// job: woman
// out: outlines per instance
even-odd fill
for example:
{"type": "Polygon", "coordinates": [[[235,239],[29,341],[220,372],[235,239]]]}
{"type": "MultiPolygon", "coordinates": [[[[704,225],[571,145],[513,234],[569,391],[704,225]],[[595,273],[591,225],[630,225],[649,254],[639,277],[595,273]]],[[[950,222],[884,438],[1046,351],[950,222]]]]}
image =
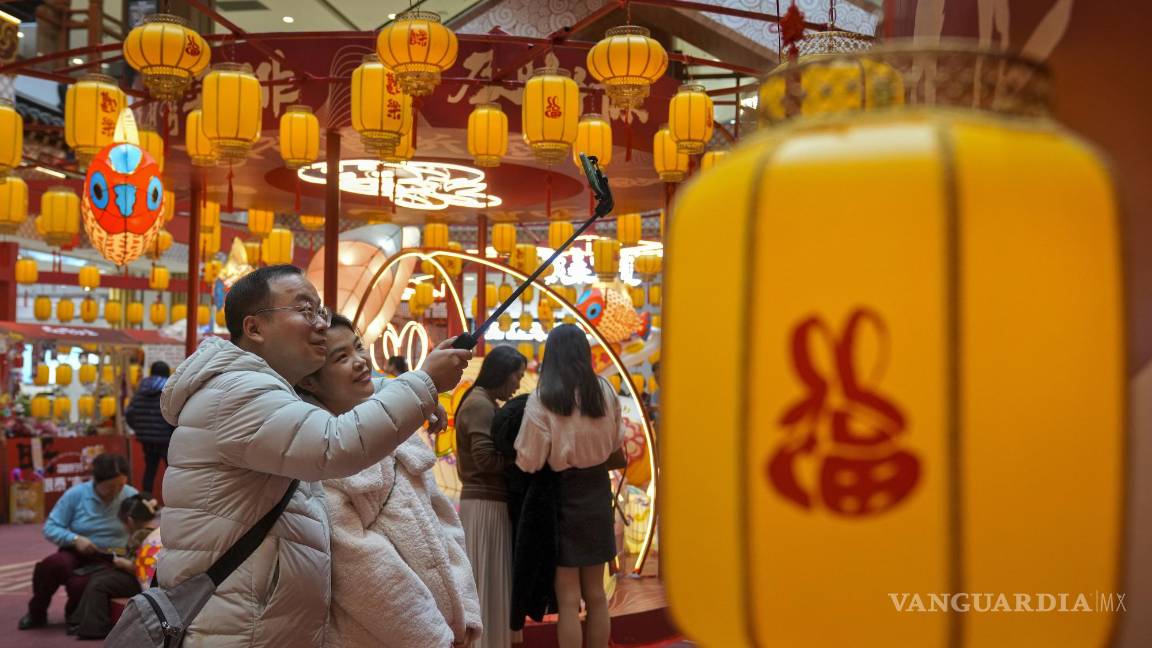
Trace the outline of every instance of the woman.
{"type": "Polygon", "coordinates": [[[559,476],[558,551],[555,588],[559,609],[558,635],[561,648],[579,648],[583,641],[579,615],[581,598],[585,604],[588,648],[607,648],[611,627],[603,585],[605,567],[616,555],[611,486],[606,463],[610,455],[624,443],[625,435],[619,403],[610,384],[593,372],[590,347],[584,332],[575,325],[560,325],[548,335],[538,387],[529,398],[515,446],[517,451],[516,465],[529,474],[540,470],[546,462],[559,476]]]}
{"type": "MultiPolygon", "coordinates": [[[[333,599],[325,646],[374,646],[404,648],[440,648],[462,646],[481,634],[480,611],[470,566],[465,555],[463,530],[451,502],[438,490],[431,470],[437,458],[419,437],[414,435],[381,463],[354,476],[324,482],[331,533],[333,599]]],[[[326,333],[327,359],[325,366],[299,383],[302,394],[335,414],[345,413],[372,395],[374,389],[368,356],[350,321],[336,314],[326,333]]]]}
{"type": "Polygon", "coordinates": [[[505,473],[508,463],[495,446],[490,427],[497,410],[497,402],[509,400],[518,390],[527,365],[527,359],[512,346],[496,346],[486,356],[474,385],[463,397],[456,414],[457,470],[462,484],[460,514],[464,527],[468,558],[471,562],[479,594],[485,631],[481,641],[472,643],[473,648],[508,648],[514,639],[510,626],[512,534],[508,512],[505,473]]]}

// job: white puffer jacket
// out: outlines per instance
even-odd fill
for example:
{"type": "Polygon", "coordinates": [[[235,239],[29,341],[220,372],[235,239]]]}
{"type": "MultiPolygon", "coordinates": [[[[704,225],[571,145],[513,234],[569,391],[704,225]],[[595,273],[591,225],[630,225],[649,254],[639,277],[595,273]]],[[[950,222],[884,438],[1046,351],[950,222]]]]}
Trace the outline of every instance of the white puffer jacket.
{"type": "Polygon", "coordinates": [[[322,646],[331,595],[329,530],[320,480],[350,476],[380,462],[423,424],[436,407],[435,386],[424,372],[409,372],[351,411],[338,417],[301,400],[291,386],[259,357],[218,338],[209,338],[176,370],[164,389],[161,404],[166,420],[177,426],[171,441],[164,484],[166,504],[161,530],[166,545],[158,566],[161,586],[170,587],[204,571],[276,503],[294,478],[302,480],[299,489],[259,549],[224,582],[193,623],[184,647],[309,647],[322,646]]]}

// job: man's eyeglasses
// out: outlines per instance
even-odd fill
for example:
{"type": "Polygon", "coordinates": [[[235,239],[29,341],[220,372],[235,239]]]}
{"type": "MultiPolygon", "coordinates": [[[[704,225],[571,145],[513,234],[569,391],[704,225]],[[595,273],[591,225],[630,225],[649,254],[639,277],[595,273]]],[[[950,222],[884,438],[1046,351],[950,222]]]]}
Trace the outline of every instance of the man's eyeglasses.
{"type": "Polygon", "coordinates": [[[301,313],[307,320],[313,324],[322,324],[330,327],[332,319],[332,311],[326,307],[322,306],[317,307],[310,304],[302,305],[259,309],[252,314],[254,315],[269,311],[292,310],[301,313]]]}

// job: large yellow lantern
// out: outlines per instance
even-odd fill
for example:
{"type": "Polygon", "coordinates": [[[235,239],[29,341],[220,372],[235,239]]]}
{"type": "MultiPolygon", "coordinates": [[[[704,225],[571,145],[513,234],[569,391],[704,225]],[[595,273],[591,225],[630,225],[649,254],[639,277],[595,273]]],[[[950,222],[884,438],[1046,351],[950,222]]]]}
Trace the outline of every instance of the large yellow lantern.
{"type": "Polygon", "coordinates": [[[672,137],[677,143],[677,150],[691,155],[703,152],[713,134],[713,103],[702,85],[694,84],[686,84],[681,86],[669,104],[669,131],[672,137]]]}
{"type": "Polygon", "coordinates": [[[53,411],[53,418],[59,421],[66,421],[70,419],[71,415],[71,399],[65,396],[58,396],[53,399],[52,407],[53,411]]]}
{"type": "Polygon", "coordinates": [[[700,169],[703,171],[710,169],[722,160],[729,155],[729,151],[725,150],[706,151],[700,158],[700,169]]]}
{"type": "Polygon", "coordinates": [[[42,195],[40,217],[44,233],[43,236],[46,243],[56,246],[67,245],[80,233],[80,200],[78,195],[68,187],[59,186],[51,188],[42,195]]]}
{"type": "Polygon", "coordinates": [[[292,263],[294,252],[294,236],[291,230],[283,228],[274,228],[263,243],[261,252],[264,263],[271,265],[292,263]]]}
{"type": "Polygon", "coordinates": [[[468,150],[476,166],[484,168],[499,166],[502,157],[507,154],[509,129],[507,116],[498,104],[486,103],[475,106],[469,116],[467,128],[468,150]]]}
{"type": "Polygon", "coordinates": [[[122,110],[127,107],[125,95],[114,79],[105,75],[92,73],[83,75],[79,80],[68,86],[65,99],[65,138],[67,145],[75,151],[77,159],[82,167],[86,167],[89,161],[102,149],[113,141],[117,121],[122,110]]]}
{"type": "Polygon", "coordinates": [[[377,36],[376,51],[381,61],[394,71],[402,89],[406,94],[417,97],[430,94],[440,82],[441,74],[453,66],[457,58],[458,42],[454,32],[443,25],[438,13],[423,11],[408,11],[398,16],[382,28],[377,36]]]}
{"type": "Polygon", "coordinates": [[[186,149],[193,165],[200,167],[212,167],[216,165],[217,158],[213,143],[204,132],[203,125],[203,114],[201,109],[196,109],[189,112],[186,119],[185,138],[186,149]]]}
{"type": "Polygon", "coordinates": [[[51,318],[52,312],[52,304],[51,299],[47,296],[42,295],[36,297],[33,303],[33,313],[35,318],[39,321],[45,321],[51,318]]]}
{"type": "Polygon", "coordinates": [[[219,252],[221,248],[221,228],[217,227],[209,232],[201,232],[199,241],[201,254],[205,256],[210,256],[219,252]]]}
{"type": "Polygon", "coordinates": [[[99,287],[101,279],[101,271],[97,266],[91,265],[86,265],[79,270],[78,277],[78,285],[88,291],[99,287]]]}
{"type": "MultiPolygon", "coordinates": [[[[1025,614],[1017,593],[1029,593],[1030,605],[1076,606],[1079,593],[1118,593],[1124,542],[1127,393],[1121,244],[1114,185],[1095,149],[1053,122],[1045,102],[1050,79],[1041,66],[997,52],[955,48],[944,51],[897,45],[890,49],[812,59],[783,72],[808,79],[871,62],[898,76],[907,94],[889,109],[810,114],[803,109],[804,84],[789,85],[789,125],[749,139],[724,162],[725,173],[703,174],[682,193],[670,222],[667,314],[675,324],[663,332],[661,462],[661,564],[676,625],[701,645],[780,647],[1102,646],[1110,642],[1116,614],[1025,614]],[[706,425],[722,432],[701,445],[699,431],[706,425]],[[690,354],[709,339],[707,359],[690,354]],[[698,317],[704,305],[724,318],[698,317]]],[[[861,92],[858,75],[844,75],[827,96],[861,92]]]]}
{"type": "Polygon", "coordinates": [[[163,139],[160,134],[153,130],[147,129],[139,129],[138,134],[140,148],[147,152],[155,161],[160,172],[163,172],[165,165],[165,152],[163,139]]]}
{"type": "Polygon", "coordinates": [[[604,281],[614,280],[619,270],[620,241],[612,239],[602,238],[592,241],[593,261],[594,269],[599,278],[604,281]]]}
{"type": "Polygon", "coordinates": [[[145,86],[153,98],[164,101],[175,101],[181,98],[194,78],[207,68],[211,57],[211,51],[206,41],[194,30],[189,28],[183,18],[167,14],[153,14],[144,17],[143,21],[124,38],[123,53],[126,62],[141,74],[145,86]]]}
{"type": "Polygon", "coordinates": [[[167,290],[170,282],[170,273],[167,267],[160,265],[154,265],[151,269],[149,280],[149,289],[158,291],[167,290]]]}
{"type": "Polygon", "coordinates": [[[158,260],[164,252],[170,248],[173,242],[173,236],[166,230],[161,228],[149,248],[149,256],[154,260],[158,260]]]}
{"type": "Polygon", "coordinates": [[[144,307],[143,303],[136,301],[129,303],[126,309],[126,320],[129,325],[135,326],[142,325],[144,318],[144,307]]]}
{"type": "Polygon", "coordinates": [[[37,264],[33,259],[21,258],[17,260],[15,268],[15,276],[17,283],[25,285],[33,284],[37,282],[39,277],[37,264]]]}
{"type": "Polygon", "coordinates": [[[554,250],[558,249],[574,234],[574,227],[572,223],[568,221],[554,221],[549,224],[548,236],[549,246],[554,250]]]}
{"type": "Polygon", "coordinates": [[[443,223],[429,223],[424,226],[423,245],[427,248],[447,248],[449,237],[449,229],[447,224],[443,223]]]}
{"type": "Polygon", "coordinates": [[[535,270],[538,264],[538,258],[536,246],[530,243],[518,244],[514,247],[509,263],[512,268],[526,275],[535,270]]]}
{"type": "Polygon", "coordinates": [[[643,225],[642,216],[638,213],[631,213],[618,216],[616,221],[617,239],[622,246],[632,246],[636,244],[641,240],[643,225]]]}
{"type": "Polygon", "coordinates": [[[579,157],[581,153],[596,157],[600,167],[605,167],[609,165],[612,159],[612,132],[610,123],[599,114],[591,113],[582,116],[577,125],[577,133],[572,149],[572,158],[575,165],[582,169],[579,157]]]}
{"type": "Polygon", "coordinates": [[[220,220],[221,206],[217,201],[207,200],[203,202],[200,213],[200,230],[201,234],[209,234],[217,232],[220,227],[220,220]]]}
{"type": "Polygon", "coordinates": [[[152,303],[149,309],[149,320],[153,325],[158,327],[162,326],[166,323],[168,315],[168,310],[166,304],[158,298],[155,302],[152,303]]]}
{"type": "Polygon", "coordinates": [[[211,142],[218,158],[231,164],[243,161],[261,132],[262,112],[261,85],[248,64],[228,63],[216,63],[202,81],[202,130],[211,142]]]}
{"type": "Polygon", "coordinates": [[[87,323],[94,323],[97,319],[99,315],[99,310],[97,302],[92,297],[86,297],[81,301],[80,308],[80,312],[81,320],[87,323]]]}
{"type": "Polygon", "coordinates": [[[28,187],[24,180],[15,176],[9,176],[6,181],[0,182],[0,234],[5,235],[14,234],[26,220],[28,208],[28,187]]]}
{"type": "Polygon", "coordinates": [[[23,154],[23,119],[9,99],[0,99],[0,187],[4,184],[11,171],[20,166],[23,154]]]}
{"type": "Polygon", "coordinates": [[[104,309],[104,320],[110,325],[115,326],[120,324],[123,319],[123,307],[120,302],[112,301],[106,301],[104,309]]]}
{"type": "Polygon", "coordinates": [[[75,303],[69,299],[63,298],[57,301],[56,310],[57,319],[62,323],[68,323],[74,318],[75,312],[75,303]]]}
{"type": "Polygon", "coordinates": [[[653,162],[655,170],[662,181],[668,183],[678,183],[684,180],[688,172],[689,160],[688,154],[678,149],[677,144],[669,131],[669,127],[665,124],[655,133],[653,141],[653,162]]]}
{"type": "Polygon", "coordinates": [[[271,210],[250,208],[248,211],[247,226],[250,233],[262,239],[268,236],[275,226],[275,213],[271,210]]]}
{"type": "Polygon", "coordinates": [[[305,105],[289,105],[280,120],[280,152],[287,168],[297,169],[315,161],[319,154],[320,129],[318,120],[311,108],[305,105]]]}
{"type": "Polygon", "coordinates": [[[535,72],[525,85],[522,108],[522,128],[524,138],[539,161],[551,165],[566,157],[576,138],[580,111],[579,88],[567,70],[556,68],[541,68],[535,72]]]}
{"type": "Polygon", "coordinates": [[[497,223],[492,226],[492,238],[491,245],[500,256],[510,256],[516,245],[517,239],[517,233],[515,225],[508,223],[497,223]]]}
{"type": "Polygon", "coordinates": [[[605,85],[607,94],[614,106],[627,109],[639,106],[649,94],[650,86],[661,78],[667,69],[668,59],[667,53],[659,42],[651,38],[649,30],[640,26],[625,25],[608,29],[605,38],[600,41],[587,53],[587,67],[592,76],[605,85]]]}
{"type": "Polygon", "coordinates": [[[375,54],[364,56],[363,63],[353,71],[351,85],[351,124],[360,135],[364,148],[376,151],[395,147],[403,135],[411,131],[413,122],[412,98],[403,92],[394,72],[386,67],[375,54]]]}

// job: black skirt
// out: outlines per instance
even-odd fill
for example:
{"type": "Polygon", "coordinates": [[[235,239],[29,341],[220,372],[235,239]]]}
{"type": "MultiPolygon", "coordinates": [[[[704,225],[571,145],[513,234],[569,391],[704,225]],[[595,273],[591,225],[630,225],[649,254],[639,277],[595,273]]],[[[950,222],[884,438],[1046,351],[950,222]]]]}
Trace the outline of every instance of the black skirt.
{"type": "Polygon", "coordinates": [[[609,562],[615,558],[617,552],[614,529],[614,513],[610,478],[606,464],[588,468],[571,468],[558,473],[559,489],[559,508],[558,517],[559,547],[558,566],[569,567],[595,566],[609,562]]]}

